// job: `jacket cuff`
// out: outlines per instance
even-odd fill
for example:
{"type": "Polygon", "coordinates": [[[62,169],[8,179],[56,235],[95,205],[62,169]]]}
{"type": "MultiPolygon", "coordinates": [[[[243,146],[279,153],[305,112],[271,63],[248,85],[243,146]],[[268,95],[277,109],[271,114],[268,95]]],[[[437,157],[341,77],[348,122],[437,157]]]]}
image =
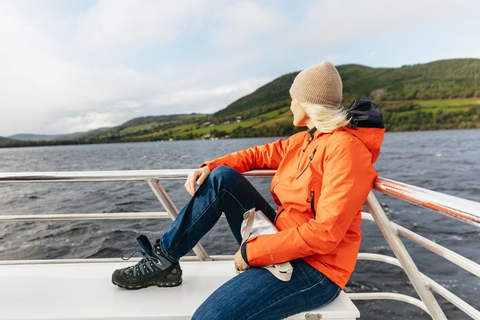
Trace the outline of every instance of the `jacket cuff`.
{"type": "Polygon", "coordinates": [[[250,265],[248,261],[247,255],[247,251],[246,248],[247,242],[245,241],[241,246],[240,250],[241,252],[242,257],[246,264],[250,267],[250,265]]]}
{"type": "Polygon", "coordinates": [[[200,168],[207,166],[210,170],[211,172],[216,166],[214,162],[215,161],[207,161],[203,163],[200,166],[200,168]]]}

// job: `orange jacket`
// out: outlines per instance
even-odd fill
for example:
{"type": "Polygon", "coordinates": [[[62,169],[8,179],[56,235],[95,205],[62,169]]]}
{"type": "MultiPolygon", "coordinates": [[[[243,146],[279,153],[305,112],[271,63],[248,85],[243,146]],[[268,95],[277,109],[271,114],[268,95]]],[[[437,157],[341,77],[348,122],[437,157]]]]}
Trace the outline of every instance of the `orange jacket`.
{"type": "Polygon", "coordinates": [[[285,139],[233,153],[205,163],[211,170],[220,165],[226,165],[243,172],[254,169],[278,169],[271,183],[271,192],[275,201],[278,205],[277,214],[274,222],[279,232],[273,235],[264,235],[249,239],[246,246],[248,262],[251,266],[264,266],[301,258],[318,270],[343,289],[354,269],[361,240],[361,213],[363,205],[377,175],[373,164],[378,157],[385,129],[375,128],[357,128],[345,127],[332,133],[313,132],[302,132],[285,139]]]}

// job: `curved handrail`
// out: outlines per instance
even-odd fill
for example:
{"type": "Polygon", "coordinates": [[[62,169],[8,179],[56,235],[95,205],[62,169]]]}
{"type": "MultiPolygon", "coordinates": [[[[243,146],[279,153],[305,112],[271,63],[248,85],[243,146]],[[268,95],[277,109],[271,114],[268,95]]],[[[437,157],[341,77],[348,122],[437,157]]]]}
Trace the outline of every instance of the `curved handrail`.
{"type": "Polygon", "coordinates": [[[420,300],[404,294],[395,293],[387,292],[371,292],[367,293],[345,293],[351,300],[393,300],[398,301],[405,302],[418,307],[425,311],[426,313],[430,314],[424,303],[420,300]]]}
{"type": "Polygon", "coordinates": [[[425,207],[478,227],[480,227],[480,203],[453,196],[437,192],[414,186],[379,177],[375,180],[374,189],[376,190],[395,197],[420,206],[425,207]]]}

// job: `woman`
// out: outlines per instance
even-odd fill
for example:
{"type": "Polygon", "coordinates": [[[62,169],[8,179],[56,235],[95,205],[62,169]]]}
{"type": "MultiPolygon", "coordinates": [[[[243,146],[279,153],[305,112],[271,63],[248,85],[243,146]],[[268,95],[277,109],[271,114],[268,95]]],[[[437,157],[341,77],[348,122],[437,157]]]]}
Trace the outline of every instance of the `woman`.
{"type": "Polygon", "coordinates": [[[244,243],[234,257],[235,269],[243,272],[220,287],[196,311],[193,319],[280,319],[327,304],[336,298],[354,270],[361,239],[360,223],[363,205],[377,175],[373,165],[378,156],[384,132],[382,128],[350,128],[347,114],[341,107],[342,83],[337,70],[327,61],[302,70],[297,76],[290,89],[292,100],[291,107],[294,117],[293,124],[300,127],[307,126],[309,130],[275,142],[233,153],[205,163],[189,174],[185,187],[192,197],[169,229],[152,247],[144,235],[138,238],[146,257],[132,267],[116,270],[112,277],[113,283],[124,288],[137,289],[151,285],[172,286],[181,284],[181,271],[178,261],[214,226],[223,211],[237,242],[241,243],[240,228],[244,212],[252,208],[262,211],[275,224],[279,233],[254,237],[244,243]],[[249,170],[266,168],[278,169],[272,180],[271,192],[278,207],[275,211],[241,173],[249,170]],[[264,268],[255,268],[290,261],[293,267],[292,278],[288,281],[279,280],[264,268]]]}

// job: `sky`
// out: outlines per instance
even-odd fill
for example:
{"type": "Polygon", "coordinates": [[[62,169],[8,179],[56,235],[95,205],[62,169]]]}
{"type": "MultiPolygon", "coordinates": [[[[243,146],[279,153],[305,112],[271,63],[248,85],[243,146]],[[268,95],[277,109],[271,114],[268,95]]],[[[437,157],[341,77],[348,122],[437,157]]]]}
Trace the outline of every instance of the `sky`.
{"type": "Polygon", "coordinates": [[[193,113],[213,113],[278,77],[323,61],[331,61],[334,65],[359,64],[374,67],[396,67],[453,58],[480,58],[480,1],[476,0],[361,0],[267,0],[263,1],[199,0],[0,0],[0,137],[23,133],[42,134],[63,134],[119,125],[131,119],[142,116],[193,113]]]}

